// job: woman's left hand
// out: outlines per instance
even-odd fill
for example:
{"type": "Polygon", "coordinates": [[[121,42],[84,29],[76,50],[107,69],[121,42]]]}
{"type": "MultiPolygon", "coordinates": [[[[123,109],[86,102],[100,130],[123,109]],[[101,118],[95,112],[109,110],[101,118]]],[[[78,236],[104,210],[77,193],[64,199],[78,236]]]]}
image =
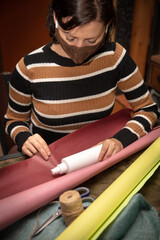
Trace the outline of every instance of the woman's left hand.
{"type": "Polygon", "coordinates": [[[123,149],[123,147],[122,143],[118,140],[114,138],[110,138],[112,139],[106,139],[103,143],[101,151],[98,158],[98,161],[102,161],[105,160],[110,157],[114,155],[119,152],[119,151],[123,149]]]}

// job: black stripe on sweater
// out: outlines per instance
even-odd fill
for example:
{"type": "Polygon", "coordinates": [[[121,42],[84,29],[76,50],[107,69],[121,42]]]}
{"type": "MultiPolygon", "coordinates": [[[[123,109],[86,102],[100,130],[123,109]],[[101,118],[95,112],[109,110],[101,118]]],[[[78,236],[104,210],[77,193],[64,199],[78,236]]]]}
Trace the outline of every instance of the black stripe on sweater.
{"type": "Polygon", "coordinates": [[[129,52],[126,52],[122,60],[118,66],[117,69],[119,71],[120,75],[119,74],[119,79],[124,78],[134,72],[136,68],[136,64],[135,63],[128,53],[129,52]]]}
{"type": "Polygon", "coordinates": [[[33,134],[37,133],[41,135],[40,136],[48,143],[46,144],[50,144],[55,141],[69,134],[67,133],[60,133],[48,131],[38,127],[34,126],[33,126],[32,130],[33,134]]]}
{"type": "Polygon", "coordinates": [[[24,93],[25,94],[31,94],[31,86],[30,82],[22,77],[18,72],[16,68],[15,68],[11,76],[11,84],[14,88],[20,92],[24,93]]]}
{"type": "Polygon", "coordinates": [[[118,133],[113,136],[115,138],[120,141],[123,145],[125,147],[129,145],[135,141],[139,139],[138,138],[137,135],[133,133],[126,128],[123,128],[123,129],[118,132],[118,133]]]}
{"type": "Polygon", "coordinates": [[[156,104],[155,102],[153,106],[151,106],[145,107],[137,111],[143,110],[147,112],[153,112],[158,116],[156,117],[160,117],[160,112],[158,110],[158,106],[156,104]]]}
{"type": "Polygon", "coordinates": [[[138,98],[142,96],[147,92],[147,89],[144,83],[143,85],[142,85],[136,89],[132,91],[131,90],[128,94],[127,92],[124,93],[127,99],[129,100],[133,100],[138,98]]]}
{"type": "Polygon", "coordinates": [[[29,111],[31,108],[31,104],[27,106],[18,105],[18,104],[14,102],[10,99],[9,98],[9,103],[10,107],[16,111],[21,112],[19,113],[24,113],[29,111]]]}
{"type": "Polygon", "coordinates": [[[41,116],[36,112],[35,111],[34,107],[33,109],[35,114],[41,123],[51,126],[62,126],[64,125],[77,123],[77,124],[85,122],[97,120],[105,117],[109,115],[110,115],[111,111],[112,111],[113,107],[108,110],[104,111],[101,111],[96,113],[80,114],[76,116],[67,117],[59,118],[46,118],[42,116],[41,116]]]}
{"type": "Polygon", "coordinates": [[[36,83],[32,84],[32,88],[34,95],[36,99],[55,100],[59,100],[76,98],[90,96],[97,94],[100,94],[113,88],[117,85],[116,84],[114,80],[116,79],[116,73],[115,75],[115,79],[112,79],[113,75],[110,71],[109,73],[104,73],[100,75],[95,76],[91,78],[79,79],[80,80],[71,81],[51,82],[46,82],[36,83]]]}

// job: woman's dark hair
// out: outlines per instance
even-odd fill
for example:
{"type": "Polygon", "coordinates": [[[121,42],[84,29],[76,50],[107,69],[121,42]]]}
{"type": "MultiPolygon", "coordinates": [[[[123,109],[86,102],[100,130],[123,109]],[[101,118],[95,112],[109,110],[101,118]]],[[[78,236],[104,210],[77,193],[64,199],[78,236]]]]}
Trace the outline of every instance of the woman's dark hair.
{"type": "Polygon", "coordinates": [[[116,15],[113,4],[113,0],[52,0],[51,4],[50,5],[48,14],[47,19],[47,28],[48,26],[50,36],[52,37],[54,42],[56,42],[56,40],[54,36],[55,30],[55,23],[53,17],[53,12],[54,12],[59,25],[65,30],[69,30],[77,26],[83,25],[97,19],[103,21],[106,26],[109,22],[110,23],[108,31],[108,40],[109,38],[111,28],[115,25],[116,19],[116,15]],[[61,19],[69,16],[73,17],[70,20],[65,23],[61,19]]]}

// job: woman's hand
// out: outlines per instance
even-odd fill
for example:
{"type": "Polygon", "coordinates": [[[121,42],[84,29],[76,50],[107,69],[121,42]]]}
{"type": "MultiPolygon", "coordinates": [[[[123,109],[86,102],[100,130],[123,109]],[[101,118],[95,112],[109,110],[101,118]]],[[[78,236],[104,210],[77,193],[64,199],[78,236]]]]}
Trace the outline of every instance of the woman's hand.
{"type": "Polygon", "coordinates": [[[112,139],[106,139],[103,143],[101,151],[98,158],[98,161],[102,161],[114,155],[119,152],[119,151],[123,149],[123,146],[121,142],[114,138],[110,138],[112,139]]]}
{"type": "Polygon", "coordinates": [[[32,157],[34,155],[39,152],[44,159],[47,160],[48,160],[50,155],[51,155],[49,148],[47,144],[42,137],[38,134],[33,134],[35,135],[30,136],[23,145],[22,148],[22,152],[30,157],[32,157]]]}

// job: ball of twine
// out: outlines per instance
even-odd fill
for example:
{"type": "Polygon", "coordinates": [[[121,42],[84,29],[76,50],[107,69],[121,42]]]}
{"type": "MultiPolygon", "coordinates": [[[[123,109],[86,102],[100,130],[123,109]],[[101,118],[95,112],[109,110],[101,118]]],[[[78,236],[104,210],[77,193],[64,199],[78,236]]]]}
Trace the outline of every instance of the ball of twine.
{"type": "Polygon", "coordinates": [[[72,190],[68,191],[67,191],[62,194],[59,199],[61,207],[62,213],[62,215],[64,219],[66,226],[67,226],[82,213],[84,209],[83,206],[81,197],[78,191],[72,190]]]}

